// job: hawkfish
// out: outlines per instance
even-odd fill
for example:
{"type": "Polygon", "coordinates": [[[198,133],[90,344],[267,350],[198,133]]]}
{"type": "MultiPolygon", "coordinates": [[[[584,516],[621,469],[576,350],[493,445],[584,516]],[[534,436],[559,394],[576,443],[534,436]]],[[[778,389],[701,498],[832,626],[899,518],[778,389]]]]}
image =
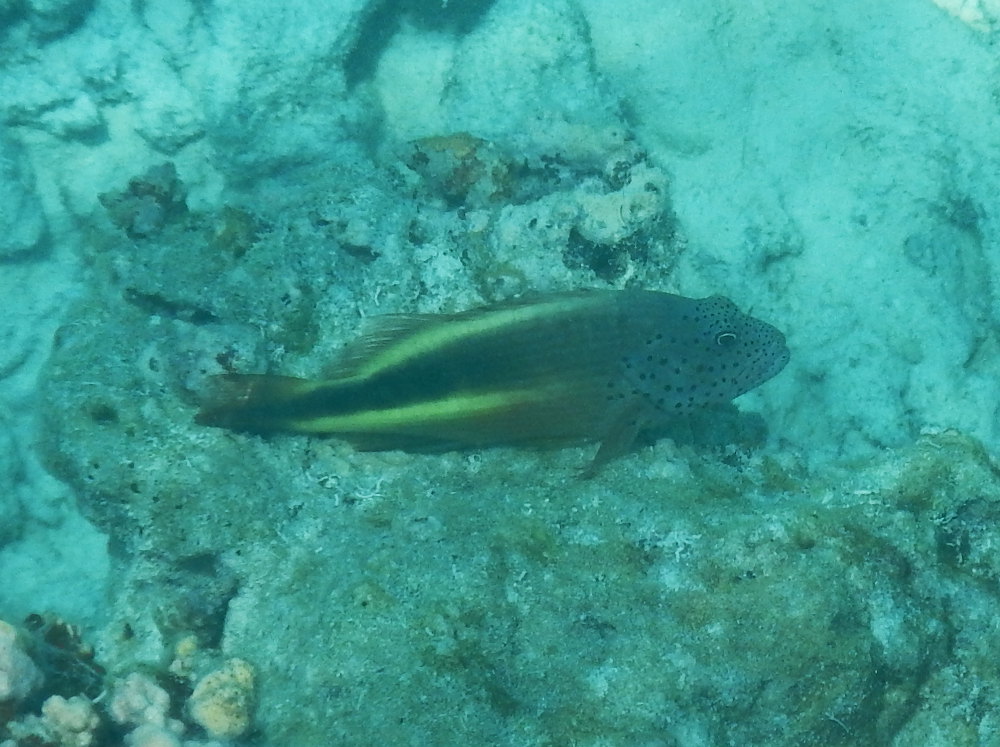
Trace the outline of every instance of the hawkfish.
{"type": "Polygon", "coordinates": [[[330,376],[317,380],[265,374],[233,374],[220,377],[218,394],[195,418],[199,424],[261,434],[280,432],[334,436],[364,450],[438,451],[504,445],[560,446],[597,441],[599,446],[589,471],[628,451],[642,431],[653,431],[698,408],[731,400],[775,376],[790,359],[783,333],[769,324],[739,311],[734,303],[721,295],[698,299],[649,290],[588,290],[542,295],[454,313],[377,316],[370,331],[346,349],[330,376]]]}

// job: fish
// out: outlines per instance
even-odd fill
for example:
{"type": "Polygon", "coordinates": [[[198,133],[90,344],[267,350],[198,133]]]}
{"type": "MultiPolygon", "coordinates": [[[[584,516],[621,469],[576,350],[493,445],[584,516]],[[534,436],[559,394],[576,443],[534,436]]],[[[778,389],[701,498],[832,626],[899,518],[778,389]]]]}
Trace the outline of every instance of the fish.
{"type": "Polygon", "coordinates": [[[282,432],[337,437],[362,450],[442,451],[508,445],[552,447],[599,442],[589,472],[630,450],[641,432],[653,431],[694,410],[733,399],[777,375],[790,359],[785,337],[776,327],[741,312],[730,299],[718,295],[697,299],[657,291],[633,290],[584,290],[543,294],[451,314],[417,314],[376,317],[369,332],[348,346],[329,375],[318,380],[267,374],[228,374],[218,377],[216,395],[195,415],[197,424],[259,434],[282,432]]]}

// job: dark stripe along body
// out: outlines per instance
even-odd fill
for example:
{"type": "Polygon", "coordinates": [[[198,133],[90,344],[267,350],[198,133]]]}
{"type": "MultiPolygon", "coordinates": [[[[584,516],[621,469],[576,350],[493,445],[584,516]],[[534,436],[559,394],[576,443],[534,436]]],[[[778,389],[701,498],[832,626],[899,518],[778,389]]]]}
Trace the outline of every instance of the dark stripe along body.
{"type": "Polygon", "coordinates": [[[691,299],[654,291],[625,290],[560,293],[448,315],[389,316],[377,320],[375,329],[346,351],[344,363],[330,380],[318,381],[263,375],[222,376],[222,398],[200,411],[198,423],[257,433],[281,431],[338,436],[363,449],[433,450],[505,444],[562,444],[597,440],[602,444],[596,460],[602,462],[628,449],[639,430],[657,427],[678,414],[706,404],[728,401],[774,376],[789,359],[784,337],[775,327],[740,312],[731,301],[722,297],[691,299]]]}

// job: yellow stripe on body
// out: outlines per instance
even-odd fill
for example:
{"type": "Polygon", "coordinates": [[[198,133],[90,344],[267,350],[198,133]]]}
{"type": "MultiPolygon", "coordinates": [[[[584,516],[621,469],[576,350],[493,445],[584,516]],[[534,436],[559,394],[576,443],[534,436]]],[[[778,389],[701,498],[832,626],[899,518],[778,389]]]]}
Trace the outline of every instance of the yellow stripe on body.
{"type": "Polygon", "coordinates": [[[459,343],[468,338],[534,321],[541,317],[579,311],[594,305],[608,302],[605,294],[594,292],[523,305],[507,309],[502,308],[481,313],[470,312],[468,320],[460,317],[444,320],[439,324],[430,325],[373,354],[370,359],[364,362],[350,379],[360,380],[396,366],[400,366],[422,355],[438,351],[442,348],[459,343]]]}
{"type": "Polygon", "coordinates": [[[557,385],[527,389],[475,393],[457,392],[435,400],[425,401],[402,406],[337,415],[322,416],[297,420],[292,423],[295,430],[302,432],[334,434],[384,434],[411,432],[433,427],[460,424],[464,421],[473,423],[478,419],[515,407],[530,405],[547,401],[562,388],[557,385]]]}

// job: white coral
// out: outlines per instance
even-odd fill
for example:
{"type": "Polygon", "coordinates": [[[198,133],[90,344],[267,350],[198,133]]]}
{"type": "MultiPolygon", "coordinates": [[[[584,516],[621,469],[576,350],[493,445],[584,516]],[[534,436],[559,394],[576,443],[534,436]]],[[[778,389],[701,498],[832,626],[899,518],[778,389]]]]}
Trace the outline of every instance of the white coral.
{"type": "Polygon", "coordinates": [[[47,732],[53,736],[61,747],[91,747],[95,742],[95,731],[101,723],[90,700],[82,696],[74,696],[68,699],[55,695],[47,699],[41,708],[47,732]]]}
{"type": "Polygon", "coordinates": [[[168,693],[147,676],[139,673],[131,673],[124,681],[117,683],[107,709],[112,717],[119,724],[136,726],[147,724],[158,726],[166,726],[170,700],[168,693]]]}
{"type": "Polygon", "coordinates": [[[143,724],[124,737],[124,742],[127,747],[181,747],[182,742],[179,736],[169,729],[151,724],[143,724]]]}

